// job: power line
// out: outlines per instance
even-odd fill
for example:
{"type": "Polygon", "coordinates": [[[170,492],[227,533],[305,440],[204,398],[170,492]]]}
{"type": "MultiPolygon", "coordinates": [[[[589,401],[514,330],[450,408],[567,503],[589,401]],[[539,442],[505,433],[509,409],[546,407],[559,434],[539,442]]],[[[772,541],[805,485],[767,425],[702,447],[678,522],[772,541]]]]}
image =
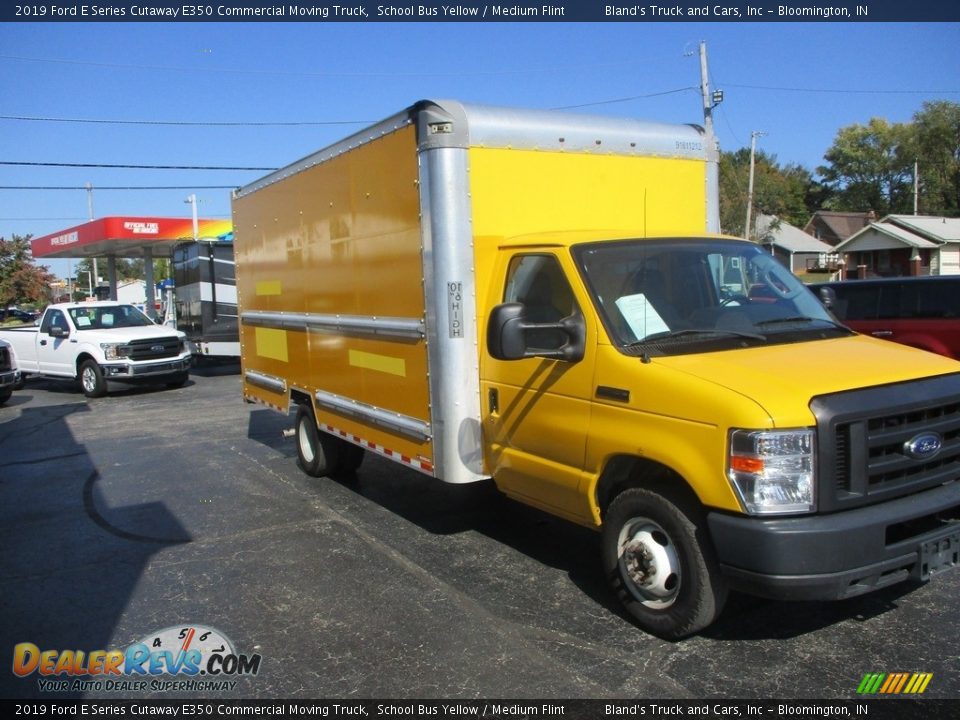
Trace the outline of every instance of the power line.
{"type": "Polygon", "coordinates": [[[816,93],[855,94],[960,94],[960,90],[953,90],[933,89],[923,90],[869,89],[836,89],[814,88],[782,87],[724,83],[723,88],[735,88],[774,91],[816,93]]]}
{"type": "Polygon", "coordinates": [[[145,165],[123,164],[76,163],[35,162],[19,161],[0,161],[0,165],[9,166],[56,167],[95,168],[124,169],[150,169],[173,170],[207,170],[240,171],[275,171],[276,167],[248,167],[226,166],[190,166],[168,165],[145,165]]]}
{"type": "Polygon", "coordinates": [[[245,122],[223,121],[171,121],[149,120],[128,120],[89,118],[71,118],[16,115],[0,115],[0,120],[7,120],[43,122],[128,125],[165,126],[200,127],[233,127],[316,126],[369,125],[374,121],[362,120],[316,121],[253,121],[245,122]]]}
{"type": "MultiPolygon", "coordinates": [[[[193,67],[113,63],[57,58],[43,58],[0,54],[0,60],[7,60],[120,69],[173,71],[190,73],[205,72],[239,75],[247,75],[326,78],[337,77],[353,78],[374,77],[404,78],[431,77],[498,76],[544,74],[636,66],[643,63],[643,59],[635,57],[626,62],[597,63],[533,68],[522,68],[499,70],[462,70],[410,72],[386,71],[308,71],[223,68],[199,66],[193,67]]],[[[646,62],[659,59],[673,56],[650,56],[646,62]]]]}
{"type": "Polygon", "coordinates": [[[688,87],[647,94],[587,103],[555,107],[553,110],[565,110],[612,104],[619,103],[628,102],[637,100],[669,95],[694,90],[700,89],[689,85],[688,87]]]}

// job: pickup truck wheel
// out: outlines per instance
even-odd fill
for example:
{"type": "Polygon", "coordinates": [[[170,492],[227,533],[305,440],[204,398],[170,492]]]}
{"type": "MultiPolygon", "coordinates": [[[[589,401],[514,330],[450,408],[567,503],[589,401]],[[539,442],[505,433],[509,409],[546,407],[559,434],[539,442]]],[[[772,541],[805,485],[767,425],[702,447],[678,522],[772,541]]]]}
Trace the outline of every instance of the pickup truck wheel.
{"type": "Polygon", "coordinates": [[[101,397],[107,393],[107,383],[99,366],[94,360],[89,359],[82,362],[79,369],[79,377],[82,390],[87,397],[94,398],[101,397]]]}
{"type": "Polygon", "coordinates": [[[297,412],[295,433],[299,467],[307,474],[313,477],[320,477],[330,474],[336,469],[338,460],[338,440],[318,430],[312,411],[304,406],[300,406],[297,412]]]}
{"type": "Polygon", "coordinates": [[[12,388],[6,388],[4,389],[0,389],[0,405],[5,404],[11,397],[13,392],[12,388]]]}
{"type": "Polygon", "coordinates": [[[665,639],[674,640],[690,635],[708,626],[719,614],[726,599],[727,591],[712,550],[701,513],[685,510],[684,504],[647,489],[631,488],[618,495],[610,505],[604,521],[602,547],[604,571],[622,604],[642,629],[665,639]]]}

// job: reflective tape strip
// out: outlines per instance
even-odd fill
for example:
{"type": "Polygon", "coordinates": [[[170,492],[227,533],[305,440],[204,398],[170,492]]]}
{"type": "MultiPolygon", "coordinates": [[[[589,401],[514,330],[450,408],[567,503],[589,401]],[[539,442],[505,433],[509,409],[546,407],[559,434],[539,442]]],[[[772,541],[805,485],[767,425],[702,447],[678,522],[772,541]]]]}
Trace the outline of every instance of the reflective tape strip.
{"type": "Polygon", "coordinates": [[[281,413],[286,414],[289,412],[289,408],[285,408],[266,401],[258,397],[250,395],[244,395],[244,400],[268,407],[281,413]]]}
{"type": "Polygon", "coordinates": [[[320,423],[319,428],[323,431],[341,438],[356,445],[373,451],[383,456],[411,467],[427,475],[434,476],[434,467],[431,460],[420,458],[413,458],[357,436],[332,426],[320,423]]]}

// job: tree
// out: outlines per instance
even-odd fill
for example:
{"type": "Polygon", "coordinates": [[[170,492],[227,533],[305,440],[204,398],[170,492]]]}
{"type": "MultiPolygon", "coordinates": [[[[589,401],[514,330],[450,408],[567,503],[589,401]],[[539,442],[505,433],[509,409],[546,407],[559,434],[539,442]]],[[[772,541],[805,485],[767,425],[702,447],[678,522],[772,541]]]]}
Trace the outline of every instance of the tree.
{"type": "Polygon", "coordinates": [[[36,266],[29,245],[30,235],[24,236],[13,235],[10,241],[0,237],[0,308],[23,304],[39,304],[47,301],[50,294],[50,283],[55,279],[46,266],[36,266]]]}
{"type": "Polygon", "coordinates": [[[872,118],[867,125],[856,124],[842,128],[824,157],[828,164],[817,169],[824,183],[834,193],[828,205],[831,209],[857,211],[873,210],[880,216],[892,213],[904,213],[912,210],[912,189],[913,159],[908,149],[911,139],[911,128],[907,125],[889,122],[881,118],[872,118]]]}
{"type": "Polygon", "coordinates": [[[891,123],[881,118],[872,118],[866,126],[857,124],[841,128],[824,158],[828,163],[817,170],[831,194],[824,206],[837,210],[860,211],[873,210],[879,215],[913,212],[914,172],[915,163],[919,170],[919,187],[918,210],[921,214],[951,216],[960,216],[960,105],[947,101],[926,102],[909,123],[891,123]]]}
{"type": "Polygon", "coordinates": [[[944,101],[923,103],[922,109],[913,116],[913,128],[912,149],[918,162],[920,181],[920,211],[924,214],[955,217],[960,215],[960,104],[944,101]]]}
{"type": "MultiPolygon", "coordinates": [[[[145,278],[145,264],[143,258],[131,259],[117,258],[116,267],[118,281],[141,280],[145,278]]],[[[74,284],[78,291],[79,297],[86,297],[91,279],[95,287],[98,281],[92,278],[92,262],[90,258],[83,258],[76,264],[74,272],[74,284]]],[[[164,257],[154,258],[154,279],[157,283],[170,276],[169,260],[164,257]]],[[[107,262],[104,258],[98,261],[98,273],[102,278],[107,276],[107,262]]]]}
{"type": "MultiPolygon", "coordinates": [[[[754,182],[753,217],[760,213],[777,216],[784,221],[801,226],[805,224],[814,209],[809,203],[818,188],[811,173],[801,166],[793,164],[782,167],[776,162],[776,156],[757,150],[754,160],[754,182]]],[[[720,202],[721,226],[724,232],[745,236],[744,227],[749,181],[750,148],[742,148],[732,153],[722,152],[720,162],[720,202]]]]}

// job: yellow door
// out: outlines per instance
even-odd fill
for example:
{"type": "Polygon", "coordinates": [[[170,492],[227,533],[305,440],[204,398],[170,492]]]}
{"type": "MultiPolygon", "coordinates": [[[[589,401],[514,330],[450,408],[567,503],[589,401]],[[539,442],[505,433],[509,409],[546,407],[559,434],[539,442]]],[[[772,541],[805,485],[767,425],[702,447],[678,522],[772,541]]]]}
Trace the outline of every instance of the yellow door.
{"type": "MultiPolygon", "coordinates": [[[[528,323],[555,323],[565,317],[579,313],[586,315],[586,348],[582,359],[574,362],[536,357],[513,360],[497,360],[485,351],[483,359],[482,398],[487,466],[502,491],[525,502],[583,522],[586,504],[579,496],[590,416],[596,327],[575,292],[561,250],[505,250],[498,262],[493,296],[506,303],[522,302],[528,323]]],[[[530,352],[558,350],[569,338],[561,330],[535,329],[526,331],[526,342],[530,352]]]]}

